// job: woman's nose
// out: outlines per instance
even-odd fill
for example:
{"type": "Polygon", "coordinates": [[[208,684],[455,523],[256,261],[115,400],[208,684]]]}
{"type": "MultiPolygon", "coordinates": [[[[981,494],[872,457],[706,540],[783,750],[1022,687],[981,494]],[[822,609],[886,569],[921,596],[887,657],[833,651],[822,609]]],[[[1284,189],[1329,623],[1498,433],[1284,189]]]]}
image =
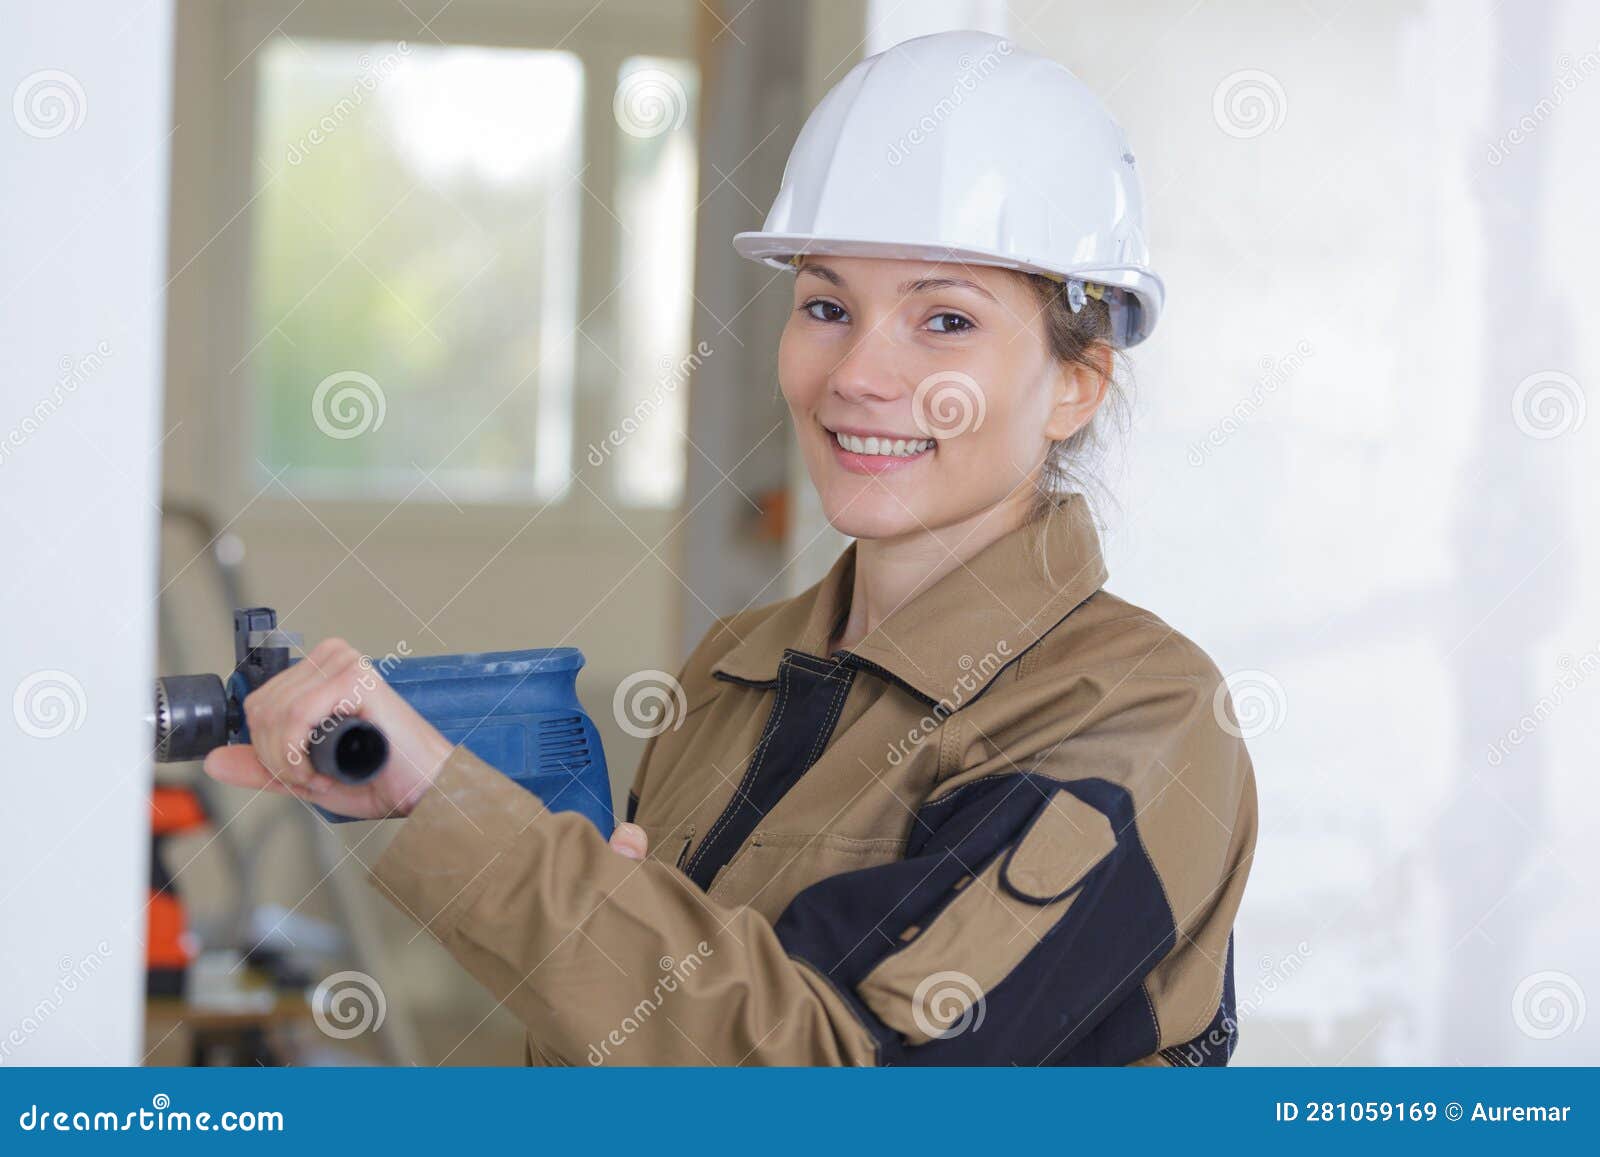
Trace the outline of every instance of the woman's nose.
{"type": "Polygon", "coordinates": [[[830,391],[847,401],[886,401],[900,398],[910,391],[904,376],[904,358],[896,349],[893,341],[882,335],[869,332],[854,342],[844,358],[834,366],[829,378],[830,391]]]}

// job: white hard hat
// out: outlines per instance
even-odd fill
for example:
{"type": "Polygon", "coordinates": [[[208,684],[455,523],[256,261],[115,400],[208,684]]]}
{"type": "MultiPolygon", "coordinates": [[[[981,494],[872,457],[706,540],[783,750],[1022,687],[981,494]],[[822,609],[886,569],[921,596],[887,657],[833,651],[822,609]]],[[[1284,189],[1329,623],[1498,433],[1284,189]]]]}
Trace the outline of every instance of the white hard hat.
{"type": "Polygon", "coordinates": [[[1088,295],[1109,301],[1116,347],[1131,347],[1150,335],[1163,306],[1163,283],[1149,266],[1142,187],[1124,133],[1097,97],[1063,65],[984,32],[954,31],[913,38],[861,61],[825,96],[805,122],[788,159],[779,191],[761,231],[741,232],[732,241],[739,255],[787,269],[806,253],[957,261],[1041,273],[1067,282],[1074,310],[1088,295]]]}

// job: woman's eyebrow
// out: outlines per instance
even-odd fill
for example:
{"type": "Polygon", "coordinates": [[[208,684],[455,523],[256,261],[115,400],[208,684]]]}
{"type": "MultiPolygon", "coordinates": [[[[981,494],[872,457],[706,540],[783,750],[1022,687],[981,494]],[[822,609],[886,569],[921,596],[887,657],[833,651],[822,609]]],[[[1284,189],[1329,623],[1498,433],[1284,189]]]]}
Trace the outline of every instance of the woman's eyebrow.
{"type": "Polygon", "coordinates": [[[938,277],[918,279],[902,283],[898,288],[898,292],[903,296],[947,288],[961,288],[971,290],[999,303],[991,292],[977,283],[963,278],[938,277]]]}
{"type": "Polygon", "coordinates": [[[815,263],[808,263],[798,268],[798,275],[803,275],[809,273],[819,277],[836,286],[842,286],[846,283],[838,273],[828,266],[815,263]]]}
{"type": "MultiPolygon", "coordinates": [[[[935,277],[909,280],[900,284],[896,290],[902,297],[914,294],[948,288],[959,288],[971,290],[999,303],[993,294],[978,283],[963,278],[945,277],[935,277]]],[[[804,265],[797,271],[801,274],[811,273],[838,287],[846,286],[845,279],[829,266],[813,262],[804,265]]]]}

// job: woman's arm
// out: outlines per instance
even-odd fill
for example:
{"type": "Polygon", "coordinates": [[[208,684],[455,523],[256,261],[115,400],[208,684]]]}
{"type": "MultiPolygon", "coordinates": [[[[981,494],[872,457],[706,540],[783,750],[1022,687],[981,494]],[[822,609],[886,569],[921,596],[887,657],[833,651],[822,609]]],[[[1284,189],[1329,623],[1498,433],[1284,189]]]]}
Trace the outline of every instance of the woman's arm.
{"type": "Polygon", "coordinates": [[[1108,716],[1088,736],[1063,733],[1027,767],[976,767],[918,810],[904,860],[831,877],[801,892],[774,924],[751,909],[720,905],[667,863],[614,856],[588,821],[551,811],[459,747],[373,871],[373,880],[526,1024],[546,1052],[574,1064],[1128,1063],[1189,1039],[1227,1010],[1224,989],[1228,936],[1253,838],[1254,802],[1243,745],[1216,726],[1208,685],[1170,684],[1108,716]],[[1144,774],[1166,786],[1141,802],[1124,784],[1144,774]],[[1147,828],[1169,844],[1152,857],[1141,835],[1147,828]],[[1164,879],[1156,863],[1181,865],[1183,881],[1164,879]]]}
{"type": "Polygon", "coordinates": [[[525,1024],[547,1054],[574,1064],[871,1064],[872,1040],[825,981],[790,958],[769,922],[753,911],[716,904],[674,868],[655,860],[634,861],[614,854],[590,822],[575,813],[547,811],[540,801],[462,748],[456,748],[437,780],[371,870],[376,885],[447,948],[456,959],[525,1024]]]}

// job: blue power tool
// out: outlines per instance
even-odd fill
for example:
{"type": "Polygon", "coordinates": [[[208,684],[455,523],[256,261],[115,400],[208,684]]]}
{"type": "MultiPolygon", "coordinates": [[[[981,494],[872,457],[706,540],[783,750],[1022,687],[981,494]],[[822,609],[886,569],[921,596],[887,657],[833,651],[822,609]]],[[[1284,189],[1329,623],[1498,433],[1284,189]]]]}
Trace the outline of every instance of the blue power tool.
{"type": "MultiPolygon", "coordinates": [[[[557,648],[406,658],[387,657],[375,664],[376,672],[452,743],[460,744],[540,798],[551,810],[583,813],[608,838],[614,825],[607,768],[598,733],[577,698],[575,679],[585,660],[577,648],[557,648]]],[[[300,637],[278,629],[276,612],[270,608],[246,608],[234,612],[235,669],[226,680],[214,674],[159,677],[155,685],[155,761],[166,763],[201,759],[217,746],[250,742],[242,704],[248,694],[297,661],[300,637]]],[[[359,783],[381,771],[390,751],[386,737],[371,723],[353,716],[330,718],[312,732],[308,748],[315,769],[347,783],[359,783]]],[[[349,819],[323,811],[331,820],[349,819]]]]}

